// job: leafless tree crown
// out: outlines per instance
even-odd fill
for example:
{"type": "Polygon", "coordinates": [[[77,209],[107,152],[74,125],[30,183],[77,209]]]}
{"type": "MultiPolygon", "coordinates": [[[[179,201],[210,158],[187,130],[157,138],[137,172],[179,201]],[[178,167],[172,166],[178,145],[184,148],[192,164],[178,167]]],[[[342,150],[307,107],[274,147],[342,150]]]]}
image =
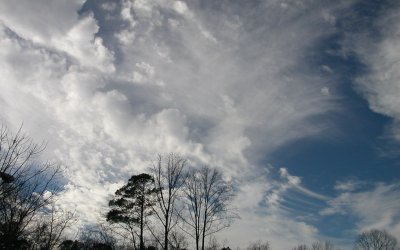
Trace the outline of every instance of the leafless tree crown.
{"type": "Polygon", "coordinates": [[[154,205],[154,213],[161,224],[163,228],[163,233],[164,239],[162,240],[158,239],[159,243],[163,246],[163,249],[168,250],[169,245],[169,237],[170,233],[177,224],[178,222],[180,212],[177,203],[180,196],[180,192],[185,181],[186,176],[184,170],[185,170],[186,160],[176,154],[171,153],[165,157],[159,155],[156,163],[153,164],[151,171],[153,175],[155,187],[158,192],[156,193],[157,199],[156,207],[154,205]]]}
{"type": "Polygon", "coordinates": [[[194,168],[190,170],[185,183],[186,205],[187,216],[182,216],[182,218],[187,227],[184,229],[195,241],[197,250],[205,248],[205,238],[229,226],[236,215],[231,213],[230,204],[234,196],[232,185],[224,180],[221,172],[215,169],[206,166],[199,169],[194,168]]]}
{"type": "Polygon", "coordinates": [[[355,245],[355,249],[364,250],[397,250],[397,242],[396,238],[384,230],[382,231],[383,230],[372,229],[372,230],[361,233],[356,240],[355,245]]]}
{"type": "Polygon", "coordinates": [[[34,222],[36,216],[46,208],[51,202],[56,190],[55,181],[60,172],[60,166],[49,162],[40,162],[39,156],[45,148],[45,144],[35,144],[31,138],[22,133],[22,125],[15,135],[11,134],[4,126],[0,126],[0,224],[0,235],[3,247],[11,247],[17,244],[22,244],[22,239],[26,240],[29,226],[34,222]]]}

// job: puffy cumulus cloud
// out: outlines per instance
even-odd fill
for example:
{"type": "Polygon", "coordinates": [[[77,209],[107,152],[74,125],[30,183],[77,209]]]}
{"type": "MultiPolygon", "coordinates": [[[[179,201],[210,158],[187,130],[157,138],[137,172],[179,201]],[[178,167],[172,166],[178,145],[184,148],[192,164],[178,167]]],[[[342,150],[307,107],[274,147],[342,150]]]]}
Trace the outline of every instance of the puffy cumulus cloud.
{"type": "Polygon", "coordinates": [[[99,28],[93,15],[79,16],[78,11],[82,6],[85,1],[81,0],[67,1],[55,1],[41,0],[37,2],[27,1],[22,1],[17,7],[13,1],[6,0],[0,3],[0,20],[2,24],[14,32],[23,39],[30,41],[41,46],[68,54],[72,60],[77,60],[81,66],[92,67],[102,71],[112,72],[114,70],[113,61],[113,54],[104,46],[101,38],[93,36],[98,32],[99,28]]]}
{"type": "Polygon", "coordinates": [[[338,196],[328,202],[329,206],[321,211],[322,214],[327,215],[341,214],[342,215],[353,215],[358,218],[357,227],[358,233],[362,231],[373,229],[384,229],[389,231],[395,235],[399,235],[400,231],[400,222],[399,224],[400,212],[398,209],[398,203],[400,199],[400,186],[398,183],[390,184],[377,183],[375,184],[370,184],[362,189],[355,190],[351,189],[342,191],[338,196]]]}
{"type": "Polygon", "coordinates": [[[94,37],[99,28],[96,23],[95,18],[91,15],[81,18],[78,23],[74,26],[63,36],[53,38],[52,43],[55,48],[63,51],[69,54],[76,59],[84,66],[91,67],[107,72],[113,72],[115,69],[113,63],[113,55],[103,44],[103,40],[98,37],[94,37]]]}
{"type": "MultiPolygon", "coordinates": [[[[33,44],[24,40],[19,39],[14,33],[2,25],[0,25],[1,46],[5,49],[1,53],[0,70],[3,77],[0,79],[1,93],[2,110],[1,117],[11,125],[18,126],[16,123],[20,123],[24,120],[29,120],[39,128],[41,123],[49,124],[49,120],[54,119],[45,110],[48,108],[45,104],[48,96],[58,96],[60,90],[53,88],[46,88],[54,83],[51,81],[60,77],[59,72],[64,70],[66,66],[66,59],[54,53],[49,53],[45,50],[37,47],[33,44]]],[[[42,139],[47,137],[44,130],[41,134],[42,139]]]]}
{"type": "MultiPolygon", "coordinates": [[[[307,239],[318,234],[316,228],[291,215],[295,210],[292,202],[298,197],[296,202],[324,201],[326,197],[316,194],[302,186],[300,178],[289,174],[286,169],[281,169],[277,182],[259,162],[281,145],[305,136],[316,135],[327,127],[316,118],[335,109],[333,94],[327,95],[320,92],[330,80],[330,73],[312,69],[308,63],[310,47],[333,32],[333,17],[342,3],[337,3],[306,0],[282,4],[278,1],[233,2],[152,0],[133,1],[121,0],[114,5],[91,1],[80,15],[83,1],[43,1],[23,1],[16,7],[9,1],[1,1],[0,64],[0,87],[1,117],[13,127],[24,121],[27,133],[49,140],[48,157],[54,157],[67,165],[65,187],[60,196],[63,205],[74,207],[84,223],[96,221],[103,211],[112,192],[132,174],[145,170],[157,153],[175,152],[183,155],[195,163],[217,166],[241,185],[236,204],[241,205],[240,199],[247,199],[246,205],[238,206],[243,218],[232,230],[231,239],[247,228],[246,232],[259,229],[258,237],[267,229],[272,242],[278,242],[278,236],[297,241],[300,230],[307,239]],[[111,17],[115,27],[106,29],[101,21],[95,18],[102,15],[111,17]],[[90,7],[96,4],[102,5],[94,13],[90,14],[90,7]],[[261,176],[253,182],[255,173],[261,176]],[[274,225],[265,229],[264,223],[274,225]]],[[[280,242],[276,247],[282,247],[289,243],[280,242]]]]}
{"type": "Polygon", "coordinates": [[[398,95],[400,92],[399,74],[400,64],[399,65],[400,57],[400,17],[398,13],[400,8],[399,3],[392,3],[389,8],[381,12],[379,17],[373,25],[375,29],[380,32],[374,34],[367,32],[354,34],[348,39],[354,44],[350,47],[357,53],[362,63],[366,65],[366,73],[360,76],[356,81],[357,87],[360,92],[368,101],[371,109],[376,112],[384,115],[393,118],[393,122],[391,130],[393,136],[396,140],[400,140],[400,102],[398,95]]]}
{"type": "Polygon", "coordinates": [[[173,5],[165,1],[148,1],[144,3],[140,1],[123,1],[120,19],[127,20],[128,28],[120,30],[116,35],[119,40],[124,57],[120,75],[135,84],[140,84],[150,79],[153,84],[161,83],[165,105],[179,108],[191,121],[197,119],[202,122],[201,129],[206,131],[198,140],[218,155],[243,163],[244,152],[256,154],[268,152],[288,141],[319,132],[325,128],[323,124],[311,123],[309,118],[331,110],[330,96],[320,92],[327,80],[296,63],[306,59],[305,51],[314,43],[332,31],[330,23],[325,21],[322,12],[308,15],[299,14],[305,12],[312,12],[319,7],[317,3],[306,1],[303,5],[290,7],[283,9],[279,3],[262,3],[258,6],[238,4],[234,2],[230,5],[208,3],[203,5],[193,2],[174,1],[173,5]],[[320,32],[316,32],[308,27],[319,23],[320,32]],[[138,65],[146,65],[147,71],[138,65]],[[124,34],[135,34],[128,37],[124,34]],[[226,146],[226,141],[232,142],[226,146]],[[277,22],[278,15],[281,20],[277,22]]]}

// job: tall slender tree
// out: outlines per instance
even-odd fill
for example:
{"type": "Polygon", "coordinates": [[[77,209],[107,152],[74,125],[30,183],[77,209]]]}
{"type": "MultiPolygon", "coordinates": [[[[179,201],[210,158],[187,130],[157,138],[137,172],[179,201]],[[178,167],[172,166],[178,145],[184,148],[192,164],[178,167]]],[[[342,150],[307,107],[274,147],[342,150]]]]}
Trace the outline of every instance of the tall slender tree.
{"type": "Polygon", "coordinates": [[[229,206],[234,196],[232,185],[223,179],[222,173],[215,169],[206,166],[199,169],[192,169],[189,173],[185,183],[185,189],[187,210],[188,216],[181,216],[187,227],[187,229],[183,229],[195,240],[197,250],[205,248],[205,238],[229,226],[234,218],[236,218],[229,206]]]}
{"type": "Polygon", "coordinates": [[[160,155],[158,157],[157,162],[153,165],[152,170],[153,177],[155,181],[155,187],[158,192],[156,193],[157,201],[157,205],[153,207],[156,216],[162,224],[164,233],[163,246],[163,250],[168,250],[169,242],[169,235],[171,231],[176,225],[178,222],[179,209],[177,207],[177,203],[179,196],[179,191],[181,190],[185,180],[184,168],[186,164],[186,160],[179,156],[171,153],[164,158],[160,155]]]}
{"type": "Polygon", "coordinates": [[[143,173],[144,174],[134,175],[129,179],[128,183],[115,192],[115,198],[109,201],[109,205],[111,209],[107,214],[107,221],[126,225],[130,231],[134,241],[135,233],[135,226],[139,227],[139,246],[141,250],[145,250],[144,239],[144,227],[147,219],[153,212],[152,206],[154,207],[156,190],[154,187],[154,179],[150,175],[143,173]]]}

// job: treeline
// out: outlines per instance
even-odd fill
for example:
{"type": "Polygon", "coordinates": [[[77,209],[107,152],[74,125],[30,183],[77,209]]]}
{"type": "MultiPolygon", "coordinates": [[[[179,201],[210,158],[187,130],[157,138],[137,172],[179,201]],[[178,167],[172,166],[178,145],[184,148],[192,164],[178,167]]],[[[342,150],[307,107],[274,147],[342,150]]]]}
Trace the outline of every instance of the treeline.
{"type": "Polygon", "coordinates": [[[64,231],[73,224],[76,215],[72,212],[63,211],[55,205],[55,197],[58,191],[57,180],[61,172],[61,166],[49,162],[41,163],[38,158],[46,144],[36,144],[20,130],[13,136],[5,127],[0,127],[0,249],[113,249],[117,248],[136,249],[183,249],[188,247],[188,237],[193,239],[197,250],[206,248],[206,238],[229,226],[237,216],[230,207],[234,194],[232,184],[226,180],[219,170],[207,166],[197,167],[189,167],[186,160],[175,154],[160,156],[147,173],[133,175],[126,184],[117,190],[114,196],[109,202],[109,210],[105,216],[105,221],[95,230],[89,229],[80,233],[79,240],[65,240],[64,231]]]}
{"type": "MultiPolygon", "coordinates": [[[[174,154],[159,156],[147,172],[131,176],[125,185],[118,189],[108,203],[108,210],[99,224],[81,230],[77,236],[68,239],[65,231],[72,226],[76,220],[74,211],[65,211],[56,205],[55,200],[59,190],[57,185],[61,172],[60,165],[49,162],[40,162],[39,157],[46,144],[36,144],[20,130],[15,134],[11,134],[5,127],[0,127],[0,249],[9,250],[17,249],[44,250],[58,249],[67,250],[103,250],[126,249],[154,250],[158,249],[173,250],[194,248],[198,250],[230,250],[229,243],[220,244],[212,235],[228,227],[238,216],[230,205],[235,195],[234,187],[219,170],[207,166],[191,167],[186,159],[174,154]]],[[[396,238],[385,231],[372,230],[360,234],[354,244],[354,249],[369,249],[399,250],[396,238]]],[[[335,250],[335,246],[328,242],[316,242],[310,245],[298,245],[291,250],[335,250]]],[[[268,241],[248,244],[246,250],[271,250],[271,246],[268,241]]]]}
{"type": "MultiPolygon", "coordinates": [[[[373,230],[366,231],[358,235],[354,243],[353,250],[400,250],[400,248],[398,245],[397,239],[386,231],[382,230],[372,229],[373,230]]],[[[332,243],[326,241],[324,242],[316,242],[310,245],[306,245],[304,244],[296,246],[291,250],[333,250],[340,249],[335,247],[332,243]]]]}
{"type": "Polygon", "coordinates": [[[230,206],[234,193],[231,183],[225,180],[221,172],[216,169],[205,166],[197,168],[187,166],[187,161],[178,155],[170,154],[164,157],[159,156],[157,162],[149,169],[149,173],[144,173],[132,176],[125,185],[116,191],[113,199],[109,201],[110,210],[106,216],[106,221],[119,226],[120,231],[125,231],[135,249],[145,249],[144,236],[151,235],[153,246],[162,249],[182,249],[187,246],[184,234],[193,239],[197,250],[206,248],[206,238],[229,226],[236,216],[230,206]]]}

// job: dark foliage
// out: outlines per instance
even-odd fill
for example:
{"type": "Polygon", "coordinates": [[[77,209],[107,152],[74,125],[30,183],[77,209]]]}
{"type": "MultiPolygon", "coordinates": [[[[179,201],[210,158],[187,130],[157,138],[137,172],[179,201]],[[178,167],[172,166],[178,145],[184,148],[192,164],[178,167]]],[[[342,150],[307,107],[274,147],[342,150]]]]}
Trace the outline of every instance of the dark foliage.
{"type": "Polygon", "coordinates": [[[155,200],[155,195],[157,191],[154,187],[154,181],[153,177],[144,173],[137,175],[133,175],[129,180],[127,184],[115,192],[115,198],[108,203],[111,209],[106,216],[108,222],[117,223],[125,225],[130,232],[134,242],[135,233],[139,235],[140,250],[144,250],[144,243],[143,236],[145,221],[147,217],[153,214],[153,207],[155,200]],[[139,227],[139,233],[135,232],[135,227],[139,227]]]}

